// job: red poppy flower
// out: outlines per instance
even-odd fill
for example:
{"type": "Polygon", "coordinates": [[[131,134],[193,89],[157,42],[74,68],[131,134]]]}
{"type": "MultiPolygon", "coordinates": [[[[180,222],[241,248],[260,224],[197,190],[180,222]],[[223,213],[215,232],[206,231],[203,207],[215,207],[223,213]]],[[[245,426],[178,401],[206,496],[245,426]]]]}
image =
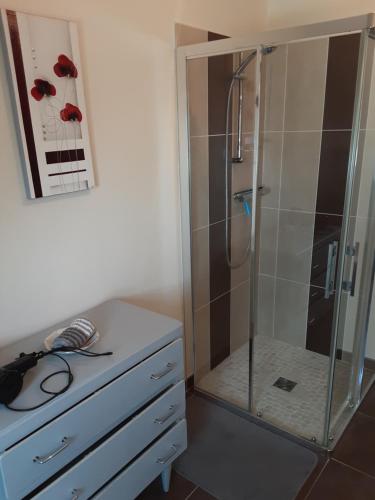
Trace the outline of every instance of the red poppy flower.
{"type": "Polygon", "coordinates": [[[48,81],[40,79],[38,79],[34,80],[34,86],[31,90],[31,95],[38,101],[39,101],[45,96],[49,97],[50,96],[55,96],[56,94],[56,87],[51,84],[48,81]]]}
{"type": "Polygon", "coordinates": [[[58,56],[58,61],[54,66],[53,68],[55,73],[58,77],[64,77],[68,76],[73,78],[77,78],[78,74],[77,68],[76,67],[72,61],[65,55],[62,54],[58,56]]]}
{"type": "Polygon", "coordinates": [[[81,122],[82,120],[82,114],[79,108],[76,106],[70,103],[65,103],[65,108],[60,111],[60,116],[62,121],[76,121],[81,122]]]}

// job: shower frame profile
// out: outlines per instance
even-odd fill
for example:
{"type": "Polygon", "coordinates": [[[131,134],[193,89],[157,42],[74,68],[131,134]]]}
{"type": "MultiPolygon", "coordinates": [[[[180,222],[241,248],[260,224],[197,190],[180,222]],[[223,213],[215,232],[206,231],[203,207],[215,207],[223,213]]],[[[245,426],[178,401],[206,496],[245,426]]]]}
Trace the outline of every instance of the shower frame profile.
{"type": "MultiPolygon", "coordinates": [[[[192,277],[191,214],[190,153],[187,77],[187,62],[192,59],[257,50],[256,63],[256,94],[254,135],[253,186],[258,186],[259,152],[259,139],[261,88],[260,67],[262,55],[262,46],[273,46],[323,37],[343,35],[351,33],[361,33],[361,37],[354,109],[343,217],[343,225],[341,234],[336,283],[341,285],[336,288],[329,370],[323,441],[319,446],[330,449],[334,446],[360,401],[361,383],[364,366],[364,350],[368,326],[368,317],[371,300],[370,292],[374,283],[375,266],[374,261],[375,243],[375,213],[369,215],[369,228],[374,227],[370,235],[370,242],[363,258],[363,270],[365,265],[371,268],[371,277],[365,284],[367,297],[361,296],[362,302],[358,308],[361,315],[355,334],[352,370],[351,391],[357,398],[350,414],[345,414],[333,439],[330,435],[331,408],[335,371],[336,351],[338,343],[340,307],[346,258],[345,249],[349,228],[349,215],[351,211],[352,197],[357,170],[358,149],[366,57],[369,32],[375,25],[375,14],[366,14],[353,17],[284,29],[255,33],[252,37],[229,38],[179,47],[176,52],[179,162],[182,251],[185,337],[193,340],[193,352],[195,348],[193,325],[192,277]]],[[[249,396],[247,414],[253,418],[258,418],[252,411],[252,400],[253,340],[255,335],[256,321],[257,273],[250,272],[249,343],[250,364],[249,371],[249,396]]],[[[257,193],[256,188],[253,193],[253,202],[251,232],[250,269],[254,269],[258,258],[256,233],[258,224],[257,193]]],[[[375,183],[369,208],[375,210],[375,183]]],[[[287,432],[259,419],[262,424],[275,429],[283,433],[287,432]]],[[[220,400],[220,404],[234,408],[231,404],[220,400]]],[[[295,439],[304,439],[293,435],[295,439]]],[[[240,413],[245,413],[237,408],[240,413]]]]}

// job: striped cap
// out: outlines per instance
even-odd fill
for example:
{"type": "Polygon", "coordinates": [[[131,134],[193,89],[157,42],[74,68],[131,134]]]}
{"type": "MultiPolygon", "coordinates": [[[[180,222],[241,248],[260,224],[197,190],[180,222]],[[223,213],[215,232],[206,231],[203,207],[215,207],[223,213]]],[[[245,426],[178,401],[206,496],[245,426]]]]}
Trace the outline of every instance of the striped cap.
{"type": "Polygon", "coordinates": [[[85,346],[91,339],[95,334],[97,330],[94,324],[89,320],[85,318],[77,318],[65,329],[55,338],[53,344],[53,348],[69,347],[74,348],[81,348],[85,346]]]}

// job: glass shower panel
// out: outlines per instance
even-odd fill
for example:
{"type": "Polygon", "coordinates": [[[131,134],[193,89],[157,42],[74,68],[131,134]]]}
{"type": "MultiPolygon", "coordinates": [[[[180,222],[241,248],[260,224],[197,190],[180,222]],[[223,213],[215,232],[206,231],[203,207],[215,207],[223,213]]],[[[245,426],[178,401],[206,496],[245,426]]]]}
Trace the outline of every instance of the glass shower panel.
{"type": "Polygon", "coordinates": [[[339,435],[341,426],[345,423],[374,379],[375,367],[375,349],[371,326],[374,317],[370,313],[372,294],[371,284],[375,246],[374,224],[375,198],[374,172],[375,110],[374,40],[365,32],[363,36],[362,47],[364,65],[362,85],[357,87],[357,94],[363,96],[358,106],[358,120],[353,126],[352,145],[353,151],[358,150],[353,163],[356,167],[354,177],[347,238],[345,243],[346,251],[340,307],[338,314],[338,334],[332,393],[332,404],[329,435],[332,442],[339,435]],[[354,141],[358,138],[358,144],[354,141]]]}
{"type": "MultiPolygon", "coordinates": [[[[262,61],[262,119],[261,172],[264,195],[260,199],[257,333],[254,344],[253,364],[252,411],[278,427],[318,443],[323,443],[330,364],[331,333],[335,298],[335,274],[342,224],[356,82],[360,34],[351,34],[294,42],[278,46],[275,51],[262,61]]],[[[344,373],[350,375],[350,367],[344,373]]]]}
{"type": "Polygon", "coordinates": [[[248,247],[251,227],[251,198],[254,128],[256,61],[254,49],[245,52],[187,60],[187,85],[189,110],[191,214],[193,315],[195,372],[195,386],[199,389],[243,408],[248,409],[249,381],[249,361],[250,271],[248,247]],[[228,106],[228,94],[232,97],[228,106]]]}

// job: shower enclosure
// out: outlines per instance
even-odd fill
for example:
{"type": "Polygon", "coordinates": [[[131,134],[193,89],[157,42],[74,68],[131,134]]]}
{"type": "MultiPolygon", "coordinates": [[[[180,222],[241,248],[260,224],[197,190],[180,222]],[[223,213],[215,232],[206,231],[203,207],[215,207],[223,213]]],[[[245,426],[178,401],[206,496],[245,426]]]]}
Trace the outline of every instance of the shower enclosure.
{"type": "Polygon", "coordinates": [[[255,416],[280,429],[328,448],[333,446],[374,379],[375,338],[372,304],[375,246],[375,81],[373,15],[367,15],[325,23],[259,34],[248,40],[224,39],[178,48],[178,90],[182,221],[183,227],[185,324],[186,336],[194,337],[194,376],[195,388],[255,416]]]}

